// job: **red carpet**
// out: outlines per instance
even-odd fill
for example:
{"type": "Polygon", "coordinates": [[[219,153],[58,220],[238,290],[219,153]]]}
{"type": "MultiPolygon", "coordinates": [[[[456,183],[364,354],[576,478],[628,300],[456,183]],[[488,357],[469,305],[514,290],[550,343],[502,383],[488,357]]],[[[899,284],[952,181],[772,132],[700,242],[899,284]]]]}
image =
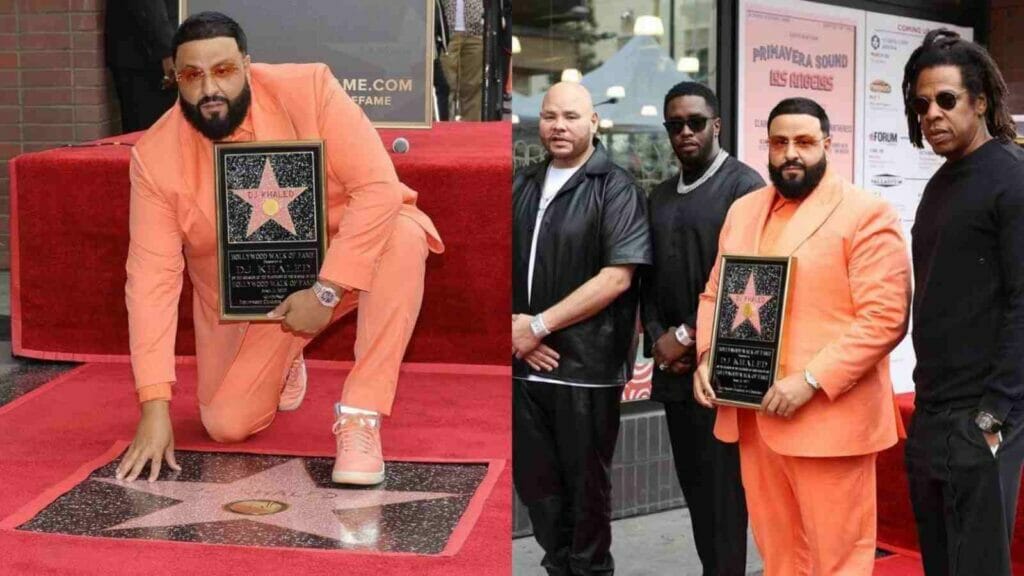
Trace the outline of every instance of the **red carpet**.
{"type": "MultiPolygon", "coordinates": [[[[39,358],[93,361],[122,360],[129,350],[124,292],[129,190],[127,146],[65,148],[23,155],[10,162],[12,346],[15,354],[39,358]],[[60,271],[61,283],[78,289],[53,291],[54,271],[60,271]]],[[[445,254],[428,259],[425,296],[420,320],[406,359],[411,362],[508,363],[508,316],[510,264],[511,136],[508,122],[439,124],[430,130],[380,130],[386,148],[400,135],[411,143],[408,154],[391,154],[401,180],[419,193],[419,206],[432,217],[448,248],[445,254]]],[[[350,317],[325,332],[307,351],[307,357],[350,361],[355,323],[350,317]]],[[[187,280],[180,308],[177,354],[194,354],[191,293],[187,280]]],[[[137,134],[119,138],[127,143],[138,138],[137,134]]]]}
{"type": "Polygon", "coordinates": [[[919,559],[900,555],[893,555],[877,560],[874,567],[873,576],[923,576],[924,572],[919,559]]]}
{"type": "MultiPolygon", "coordinates": [[[[919,555],[919,550],[914,518],[911,506],[904,459],[905,442],[901,440],[897,445],[881,453],[877,461],[878,511],[878,546],[883,549],[906,555],[919,555]]],[[[1024,574],[1024,497],[1018,499],[1018,509],[1012,551],[1015,572],[1024,574]]],[[[901,415],[908,430],[913,412],[914,394],[897,395],[901,415]]],[[[888,572],[885,574],[896,574],[899,572],[888,572]]]]}
{"type": "MultiPolygon", "coordinates": [[[[470,575],[507,573],[510,563],[511,491],[510,472],[506,464],[488,498],[479,504],[479,516],[460,550],[450,557],[376,555],[369,553],[264,548],[65,536],[0,529],[0,575],[218,574],[379,574],[470,575]]],[[[0,409],[0,519],[7,518],[47,490],[106,453],[115,441],[131,439],[137,419],[129,367],[123,364],[87,364],[0,409]]],[[[393,416],[384,423],[383,438],[386,459],[511,460],[507,429],[511,406],[508,369],[412,364],[404,372],[393,416]]],[[[310,387],[304,404],[298,412],[280,414],[270,428],[241,445],[233,445],[224,451],[314,455],[332,455],[331,406],[338,394],[345,370],[310,366],[310,387]]],[[[194,368],[180,366],[178,395],[172,410],[178,449],[208,449],[218,447],[203,434],[194,397],[194,368]]]]}

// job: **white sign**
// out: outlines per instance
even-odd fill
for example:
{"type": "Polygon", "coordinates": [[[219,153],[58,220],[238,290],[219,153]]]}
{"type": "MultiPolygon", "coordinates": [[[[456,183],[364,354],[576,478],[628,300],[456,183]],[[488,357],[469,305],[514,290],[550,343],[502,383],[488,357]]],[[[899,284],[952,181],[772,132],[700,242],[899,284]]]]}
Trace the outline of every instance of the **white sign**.
{"type": "MultiPolygon", "coordinates": [[[[859,180],[863,187],[887,200],[897,209],[909,247],[916,211],[926,183],[945,160],[933,153],[926,142],[923,149],[914,148],[909,139],[902,92],[904,68],[912,52],[921,45],[924,37],[930,30],[941,27],[954,30],[967,39],[973,39],[972,29],[928,21],[868,12],[865,26],[866,42],[863,129],[864,157],[857,165],[862,169],[859,180]]],[[[912,375],[915,359],[911,339],[908,335],[890,356],[890,370],[894,388],[897,393],[914,391],[912,375]]]]}

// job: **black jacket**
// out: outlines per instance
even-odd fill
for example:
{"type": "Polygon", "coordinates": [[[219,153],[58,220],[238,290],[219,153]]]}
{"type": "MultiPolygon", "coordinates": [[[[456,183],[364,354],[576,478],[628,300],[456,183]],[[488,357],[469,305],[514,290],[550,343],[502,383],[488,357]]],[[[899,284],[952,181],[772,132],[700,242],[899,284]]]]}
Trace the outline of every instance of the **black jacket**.
{"type": "MultiPolygon", "coordinates": [[[[591,157],[569,180],[548,206],[538,237],[533,281],[532,300],[528,302],[528,270],[533,235],[548,162],[529,167],[518,173],[513,185],[513,313],[537,314],[556,304],[607,266],[628,264],[647,265],[653,260],[644,195],[630,174],[610,161],[602,144],[598,143],[591,157]]],[[[635,273],[633,286],[595,316],[550,335],[544,342],[560,354],[558,369],[538,375],[576,383],[612,385],[626,383],[631,377],[636,348],[638,291],[635,273]]],[[[532,371],[524,361],[513,360],[514,377],[524,378],[532,371]]]]}
{"type": "Polygon", "coordinates": [[[106,62],[110,68],[116,68],[160,70],[160,63],[163,58],[171,56],[172,39],[177,27],[178,15],[178,0],[108,0],[106,4],[105,45],[106,62]]]}

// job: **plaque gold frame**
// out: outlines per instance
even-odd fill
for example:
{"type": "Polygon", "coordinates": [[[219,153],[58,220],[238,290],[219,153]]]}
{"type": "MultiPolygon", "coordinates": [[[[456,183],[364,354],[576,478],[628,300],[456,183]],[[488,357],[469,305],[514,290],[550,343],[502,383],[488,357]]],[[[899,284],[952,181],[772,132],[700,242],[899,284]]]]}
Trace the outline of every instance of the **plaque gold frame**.
{"type": "MultiPolygon", "coordinates": [[[[713,388],[715,353],[719,336],[718,331],[718,325],[720,317],[720,304],[724,295],[724,277],[726,266],[730,261],[739,259],[749,261],[756,261],[778,263],[786,263],[787,271],[783,288],[782,307],[780,315],[778,341],[776,345],[776,361],[772,372],[776,380],[782,365],[782,351],[785,345],[786,327],[789,314],[789,302],[791,281],[796,265],[796,258],[791,256],[762,256],[738,254],[723,254],[720,260],[718,289],[715,301],[715,311],[712,330],[711,346],[709,352],[709,368],[708,372],[709,384],[713,388]]],[[[746,402],[717,398],[712,401],[716,404],[744,408],[762,409],[760,403],[746,402]]]]}
{"type": "Polygon", "coordinates": [[[294,141],[280,141],[221,143],[214,143],[214,163],[218,273],[218,290],[220,318],[224,320],[243,321],[280,322],[280,319],[271,319],[260,313],[242,314],[226,312],[224,299],[225,289],[225,277],[224,266],[221,260],[223,253],[222,239],[226,237],[223,227],[223,212],[222,199],[228,192],[222,189],[222,167],[219,160],[221,150],[276,149],[282,152],[295,151],[299,147],[307,148],[311,147],[316,148],[315,154],[319,155],[319,165],[318,174],[321,186],[319,191],[313,191],[317,194],[322,215],[318,229],[318,249],[322,255],[326,255],[328,244],[327,184],[326,175],[324,144],[323,140],[298,140],[294,141]]]}

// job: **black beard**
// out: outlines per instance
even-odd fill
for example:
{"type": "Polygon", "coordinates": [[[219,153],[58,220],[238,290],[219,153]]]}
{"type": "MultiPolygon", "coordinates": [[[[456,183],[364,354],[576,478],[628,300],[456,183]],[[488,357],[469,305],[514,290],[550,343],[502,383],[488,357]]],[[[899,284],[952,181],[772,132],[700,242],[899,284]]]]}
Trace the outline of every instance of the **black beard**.
{"type": "Polygon", "coordinates": [[[824,176],[827,166],[827,160],[824,156],[821,161],[813,165],[804,166],[804,177],[799,180],[787,180],[782,173],[783,169],[789,166],[801,166],[795,162],[788,162],[777,168],[769,162],[768,168],[771,181],[782,196],[791,200],[802,199],[812,192],[819,184],[824,176]]]}
{"type": "Polygon", "coordinates": [[[234,132],[237,127],[241,125],[248,112],[251,102],[251,91],[247,82],[241,93],[233,100],[229,100],[221,96],[208,96],[201,99],[194,105],[186,102],[184,98],[179,97],[179,105],[185,117],[192,126],[207,138],[213,141],[222,140],[234,132]],[[227,106],[227,113],[211,119],[205,118],[200,110],[200,106],[211,102],[224,102],[227,106]]]}

